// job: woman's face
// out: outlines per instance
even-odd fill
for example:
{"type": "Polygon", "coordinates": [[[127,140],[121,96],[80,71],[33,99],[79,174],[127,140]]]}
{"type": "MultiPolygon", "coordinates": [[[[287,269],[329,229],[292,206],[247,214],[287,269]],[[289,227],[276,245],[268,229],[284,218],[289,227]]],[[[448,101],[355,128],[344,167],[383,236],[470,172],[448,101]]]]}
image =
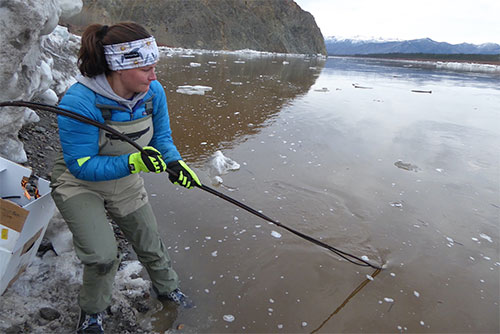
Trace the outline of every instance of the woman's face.
{"type": "Polygon", "coordinates": [[[136,93],[147,92],[149,88],[151,82],[157,79],[155,72],[156,63],[148,66],[137,68],[124,70],[120,70],[120,75],[119,76],[121,85],[123,89],[123,94],[131,97],[136,93]]]}

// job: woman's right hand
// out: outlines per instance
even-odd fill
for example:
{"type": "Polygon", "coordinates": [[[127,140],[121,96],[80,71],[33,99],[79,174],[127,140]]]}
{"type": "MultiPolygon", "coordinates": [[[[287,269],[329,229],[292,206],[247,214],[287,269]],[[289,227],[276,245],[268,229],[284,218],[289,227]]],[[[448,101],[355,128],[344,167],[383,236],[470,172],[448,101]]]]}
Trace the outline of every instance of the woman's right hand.
{"type": "Polygon", "coordinates": [[[151,172],[160,173],[166,170],[166,165],[162,158],[161,154],[155,147],[147,146],[143,148],[147,155],[141,152],[133,153],[129,155],[129,168],[132,175],[141,171],[146,172],[151,172]]]}

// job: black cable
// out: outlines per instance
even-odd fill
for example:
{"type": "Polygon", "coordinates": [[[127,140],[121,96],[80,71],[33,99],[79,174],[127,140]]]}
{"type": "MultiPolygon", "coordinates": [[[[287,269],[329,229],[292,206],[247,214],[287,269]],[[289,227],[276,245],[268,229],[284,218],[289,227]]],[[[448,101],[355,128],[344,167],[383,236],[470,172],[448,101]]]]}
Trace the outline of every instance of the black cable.
{"type": "MultiPolygon", "coordinates": [[[[203,184],[201,186],[194,184],[201,189],[229,202],[251,213],[288,231],[304,239],[324,248],[329,250],[344,259],[356,265],[381,269],[381,267],[372,264],[361,258],[338,249],[323,242],[284,225],[274,220],[254,209],[242,203],[203,184]]],[[[148,155],[144,149],[126,135],[107,125],[71,111],[45,104],[25,101],[5,101],[0,103],[0,107],[12,106],[17,107],[25,107],[34,109],[38,109],[51,112],[77,120],[97,127],[117,136],[120,140],[125,141],[133,146],[142,153],[148,155]]],[[[167,168],[166,171],[175,176],[178,174],[167,168]]]]}

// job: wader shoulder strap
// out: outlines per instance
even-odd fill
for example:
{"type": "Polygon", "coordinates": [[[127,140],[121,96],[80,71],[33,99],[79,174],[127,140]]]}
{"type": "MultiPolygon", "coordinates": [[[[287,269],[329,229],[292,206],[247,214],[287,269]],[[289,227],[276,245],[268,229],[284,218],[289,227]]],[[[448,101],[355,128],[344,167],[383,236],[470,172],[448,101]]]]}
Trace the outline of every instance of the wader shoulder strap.
{"type": "Polygon", "coordinates": [[[102,115],[105,121],[107,121],[111,120],[111,110],[118,110],[129,111],[127,108],[115,105],[108,105],[100,104],[96,104],[96,107],[100,109],[102,115]]]}
{"type": "Polygon", "coordinates": [[[146,101],[145,104],[145,109],[146,115],[149,115],[153,113],[153,97],[152,97],[146,101]]]}

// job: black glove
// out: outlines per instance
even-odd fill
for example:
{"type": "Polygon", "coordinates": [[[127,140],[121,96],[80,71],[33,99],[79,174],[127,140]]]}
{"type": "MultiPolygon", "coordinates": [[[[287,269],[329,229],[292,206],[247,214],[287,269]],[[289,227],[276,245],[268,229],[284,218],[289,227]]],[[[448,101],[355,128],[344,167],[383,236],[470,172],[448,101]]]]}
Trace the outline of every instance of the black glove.
{"type": "Polygon", "coordinates": [[[197,176],[182,160],[179,160],[168,163],[167,168],[178,175],[170,174],[169,172],[169,179],[172,183],[181,185],[189,189],[194,188],[195,182],[198,186],[202,185],[197,176]]]}

